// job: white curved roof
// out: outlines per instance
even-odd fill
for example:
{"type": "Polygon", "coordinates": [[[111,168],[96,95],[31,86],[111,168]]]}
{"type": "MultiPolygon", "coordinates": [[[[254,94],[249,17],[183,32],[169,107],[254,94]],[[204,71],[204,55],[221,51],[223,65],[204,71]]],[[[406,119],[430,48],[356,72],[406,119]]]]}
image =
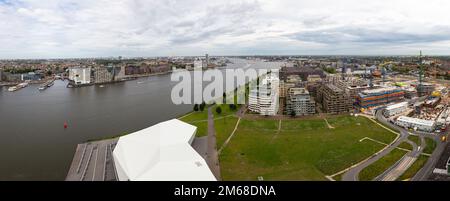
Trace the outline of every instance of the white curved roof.
{"type": "Polygon", "coordinates": [[[176,119],[173,119],[119,138],[119,140],[113,152],[114,161],[119,180],[146,181],[215,181],[216,179],[210,170],[206,162],[191,145],[196,133],[196,127],[176,119]]]}

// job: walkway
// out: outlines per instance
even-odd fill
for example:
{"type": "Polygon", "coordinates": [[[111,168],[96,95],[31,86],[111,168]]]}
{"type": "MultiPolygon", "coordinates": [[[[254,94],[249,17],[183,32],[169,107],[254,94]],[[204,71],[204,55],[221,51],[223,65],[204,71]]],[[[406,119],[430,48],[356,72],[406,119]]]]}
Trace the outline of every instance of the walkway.
{"type": "Polygon", "coordinates": [[[208,107],[208,134],[207,155],[207,161],[210,168],[217,180],[221,181],[220,168],[217,149],[216,142],[216,137],[214,123],[214,116],[212,110],[213,107],[208,107]]]}

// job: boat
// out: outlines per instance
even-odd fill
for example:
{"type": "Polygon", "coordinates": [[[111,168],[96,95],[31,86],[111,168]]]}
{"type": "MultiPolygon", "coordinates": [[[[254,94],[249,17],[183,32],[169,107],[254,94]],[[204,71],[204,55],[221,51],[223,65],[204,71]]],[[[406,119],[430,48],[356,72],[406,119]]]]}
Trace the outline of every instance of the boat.
{"type": "Polygon", "coordinates": [[[8,88],[8,91],[13,92],[26,87],[28,86],[28,82],[23,82],[25,83],[21,83],[15,86],[8,88]]]}
{"type": "Polygon", "coordinates": [[[13,92],[17,90],[18,90],[16,86],[12,86],[14,87],[9,87],[8,90],[9,92],[13,92]]]}
{"type": "Polygon", "coordinates": [[[49,87],[54,85],[54,80],[50,80],[41,85],[38,89],[42,91],[43,90],[47,89],[49,87]]]}

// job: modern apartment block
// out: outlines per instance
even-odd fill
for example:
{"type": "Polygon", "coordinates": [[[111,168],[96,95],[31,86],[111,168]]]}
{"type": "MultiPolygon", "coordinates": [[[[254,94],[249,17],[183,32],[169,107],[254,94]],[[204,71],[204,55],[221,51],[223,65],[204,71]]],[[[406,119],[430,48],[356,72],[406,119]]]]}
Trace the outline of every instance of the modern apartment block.
{"type": "Polygon", "coordinates": [[[279,81],[277,77],[273,76],[266,76],[255,89],[251,89],[249,95],[249,102],[248,109],[253,112],[263,115],[268,115],[272,116],[277,114],[279,107],[279,81]]]}
{"type": "Polygon", "coordinates": [[[286,101],[286,114],[290,115],[295,114],[295,116],[299,116],[308,115],[314,114],[316,112],[315,107],[315,102],[311,97],[308,91],[304,88],[290,88],[288,91],[288,95],[286,101]]]}
{"type": "Polygon", "coordinates": [[[350,111],[352,107],[352,105],[350,97],[348,93],[332,84],[326,84],[321,87],[320,88],[318,94],[318,99],[322,104],[322,108],[324,112],[334,114],[346,113],[350,111]]]}
{"type": "Polygon", "coordinates": [[[89,67],[86,68],[80,67],[69,68],[69,80],[73,81],[75,85],[86,84],[90,84],[91,82],[91,68],[89,67]]]}
{"type": "Polygon", "coordinates": [[[112,82],[114,78],[113,73],[108,70],[108,68],[104,67],[96,67],[94,73],[95,83],[105,83],[112,82]]]}

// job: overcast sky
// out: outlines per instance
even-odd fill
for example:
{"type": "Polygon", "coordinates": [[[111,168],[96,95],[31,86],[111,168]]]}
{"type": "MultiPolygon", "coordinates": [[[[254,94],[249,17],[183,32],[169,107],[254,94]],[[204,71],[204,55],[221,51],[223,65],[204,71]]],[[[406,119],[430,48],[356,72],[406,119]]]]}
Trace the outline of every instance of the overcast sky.
{"type": "Polygon", "coordinates": [[[132,56],[168,56],[201,55],[208,53],[212,55],[238,55],[275,54],[279,55],[356,54],[371,55],[404,54],[417,54],[420,49],[426,54],[450,55],[450,1],[446,0],[285,0],[251,0],[247,1],[229,0],[76,0],[0,0],[0,58],[42,58],[132,56]]]}

